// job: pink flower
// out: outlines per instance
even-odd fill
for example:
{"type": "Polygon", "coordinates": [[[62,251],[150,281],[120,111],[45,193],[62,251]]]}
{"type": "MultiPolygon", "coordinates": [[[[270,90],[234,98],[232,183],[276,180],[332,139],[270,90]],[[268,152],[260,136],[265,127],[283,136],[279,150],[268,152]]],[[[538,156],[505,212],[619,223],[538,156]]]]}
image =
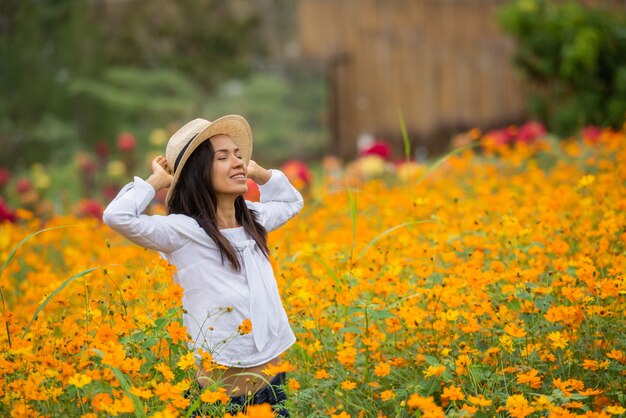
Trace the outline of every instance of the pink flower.
{"type": "Polygon", "coordinates": [[[117,145],[119,150],[128,152],[134,150],[136,146],[136,140],[135,136],[131,133],[127,132],[122,132],[118,137],[117,141],[117,145]]]}

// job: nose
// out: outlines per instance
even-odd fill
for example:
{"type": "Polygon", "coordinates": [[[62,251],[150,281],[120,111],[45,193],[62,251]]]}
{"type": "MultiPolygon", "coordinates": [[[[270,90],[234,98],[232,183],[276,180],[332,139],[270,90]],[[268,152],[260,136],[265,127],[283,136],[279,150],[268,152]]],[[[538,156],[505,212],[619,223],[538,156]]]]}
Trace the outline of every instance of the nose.
{"type": "Polygon", "coordinates": [[[231,157],[231,163],[233,167],[240,167],[244,165],[244,161],[233,154],[231,157]]]}

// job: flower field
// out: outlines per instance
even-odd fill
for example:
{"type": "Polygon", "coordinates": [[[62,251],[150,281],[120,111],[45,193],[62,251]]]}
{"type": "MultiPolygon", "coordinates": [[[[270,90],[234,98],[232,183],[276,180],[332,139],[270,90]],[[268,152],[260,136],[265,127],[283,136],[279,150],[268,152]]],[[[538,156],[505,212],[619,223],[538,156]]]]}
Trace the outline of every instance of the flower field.
{"type": "MultiPolygon", "coordinates": [[[[273,263],[284,304],[298,339],[277,371],[288,370],[289,409],[296,417],[480,417],[573,416],[605,417],[626,415],[626,303],[626,132],[605,131],[560,142],[545,136],[535,141],[503,141],[495,135],[484,135],[475,146],[449,155],[431,168],[408,163],[394,175],[347,182],[329,178],[314,184],[307,194],[304,212],[269,236],[273,263]]],[[[0,415],[17,417],[190,416],[193,410],[208,416],[224,416],[227,396],[218,382],[201,392],[194,384],[194,360],[186,345],[186,330],[180,325],[182,289],[172,282],[171,269],[157,254],[131,244],[95,219],[57,216],[43,224],[25,211],[18,211],[19,222],[0,224],[1,275],[3,319],[0,329],[0,415]],[[14,255],[12,251],[25,237],[42,230],[23,243],[14,255]]],[[[249,408],[247,417],[272,416],[266,407],[249,408]]],[[[202,354],[205,368],[216,368],[209,353],[202,354]]],[[[250,324],[242,324],[238,332],[247,333],[250,324]]]]}

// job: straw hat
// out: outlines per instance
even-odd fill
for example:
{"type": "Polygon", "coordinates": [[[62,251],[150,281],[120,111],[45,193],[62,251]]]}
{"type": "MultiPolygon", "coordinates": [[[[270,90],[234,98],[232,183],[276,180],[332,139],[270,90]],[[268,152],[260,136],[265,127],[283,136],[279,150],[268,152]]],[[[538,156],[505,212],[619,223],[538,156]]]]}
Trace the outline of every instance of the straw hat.
{"type": "Polygon", "coordinates": [[[201,143],[214,136],[220,134],[224,134],[232,138],[238,148],[246,164],[250,161],[253,143],[251,130],[247,121],[241,115],[226,115],[212,122],[201,118],[195,119],[189,122],[179,129],[170,139],[166,147],[166,155],[167,165],[173,173],[173,178],[166,197],[166,203],[167,205],[184,166],[188,158],[201,143]]]}

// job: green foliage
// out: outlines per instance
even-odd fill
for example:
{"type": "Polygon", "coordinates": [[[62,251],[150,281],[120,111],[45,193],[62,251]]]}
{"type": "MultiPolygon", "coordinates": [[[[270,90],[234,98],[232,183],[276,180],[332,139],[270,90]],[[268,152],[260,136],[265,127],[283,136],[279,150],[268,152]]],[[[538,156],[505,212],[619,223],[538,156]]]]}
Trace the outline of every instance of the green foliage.
{"type": "Polygon", "coordinates": [[[574,3],[558,4],[545,0],[518,0],[508,4],[501,9],[498,17],[503,28],[517,40],[515,63],[538,89],[528,102],[531,113],[548,125],[550,129],[561,135],[569,135],[586,124],[620,127],[626,112],[626,14],[584,7],[574,3]]]}
{"type": "Polygon", "coordinates": [[[0,54],[2,61],[0,69],[0,145],[4,149],[0,163],[12,165],[21,161],[32,161],[41,156],[47,156],[55,149],[77,141],[78,135],[77,127],[72,121],[75,117],[78,104],[68,100],[66,89],[69,82],[74,76],[94,74],[101,63],[101,58],[95,51],[98,28],[93,22],[88,3],[82,0],[45,1],[25,0],[18,2],[2,2],[1,12],[3,23],[0,33],[0,54]]]}
{"type": "Polygon", "coordinates": [[[178,0],[174,3],[170,0],[135,0],[131,7],[122,8],[105,28],[108,41],[105,46],[112,64],[138,66],[149,69],[171,68],[183,72],[205,89],[210,90],[224,80],[247,75],[250,69],[250,57],[261,49],[261,39],[256,32],[259,22],[258,18],[251,7],[244,7],[241,2],[229,0],[178,0]]]}
{"type": "MultiPolygon", "coordinates": [[[[167,121],[187,118],[197,109],[200,93],[194,82],[180,72],[168,69],[157,69],[148,71],[140,68],[112,67],[106,69],[99,79],[78,78],[69,85],[69,92],[72,97],[83,102],[91,109],[96,108],[101,109],[101,113],[96,116],[85,114],[83,120],[86,121],[92,116],[90,132],[96,132],[101,136],[114,137],[124,126],[151,125],[154,129],[154,120],[167,121]]],[[[91,136],[83,139],[94,143],[99,137],[91,136]]]]}
{"type": "Polygon", "coordinates": [[[313,158],[321,155],[325,147],[327,135],[321,126],[320,120],[325,101],[325,93],[323,81],[310,72],[302,71],[289,78],[284,75],[276,73],[263,73],[257,74],[244,81],[233,81],[228,83],[214,96],[210,97],[206,103],[204,113],[209,119],[231,113],[242,114],[251,122],[254,136],[256,159],[275,162],[293,158],[313,158]]]}
{"type": "Polygon", "coordinates": [[[220,0],[182,0],[174,2],[163,0],[124,2],[94,2],[86,0],[22,0],[0,2],[0,148],[0,166],[19,168],[37,161],[62,160],[75,151],[102,140],[112,142],[121,130],[139,131],[187,118],[197,109],[197,99],[225,79],[248,74],[253,53],[259,54],[255,9],[235,2],[220,0]]]}

